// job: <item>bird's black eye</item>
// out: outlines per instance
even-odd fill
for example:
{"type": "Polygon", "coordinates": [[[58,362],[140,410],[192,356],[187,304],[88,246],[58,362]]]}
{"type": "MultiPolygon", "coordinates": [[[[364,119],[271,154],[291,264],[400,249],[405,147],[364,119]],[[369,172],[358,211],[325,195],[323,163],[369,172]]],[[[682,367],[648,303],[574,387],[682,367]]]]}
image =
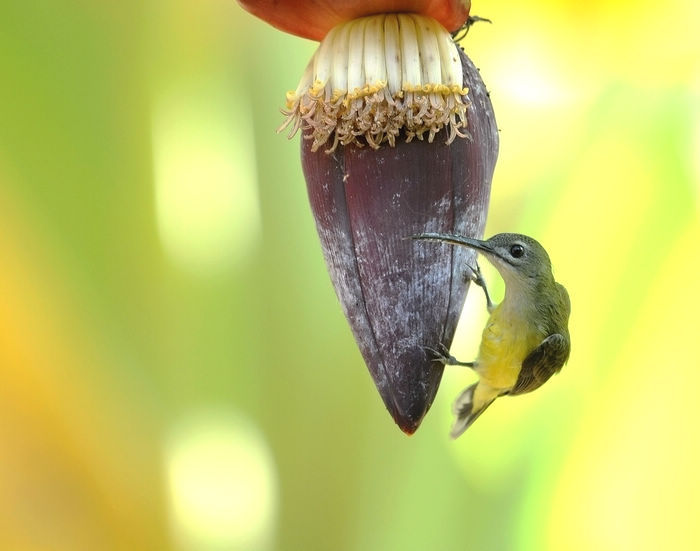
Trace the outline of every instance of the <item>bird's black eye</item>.
{"type": "Polygon", "coordinates": [[[511,246],[510,251],[511,256],[515,258],[518,258],[522,257],[525,251],[523,246],[519,244],[515,244],[511,246]]]}

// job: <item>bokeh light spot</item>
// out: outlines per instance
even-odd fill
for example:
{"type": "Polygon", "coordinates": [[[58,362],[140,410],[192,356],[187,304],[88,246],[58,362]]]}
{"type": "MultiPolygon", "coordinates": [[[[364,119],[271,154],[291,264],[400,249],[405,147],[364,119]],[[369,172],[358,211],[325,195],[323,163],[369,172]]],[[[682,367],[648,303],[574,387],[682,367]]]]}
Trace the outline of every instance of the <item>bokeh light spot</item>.
{"type": "Polygon", "coordinates": [[[170,514],[173,533],[180,549],[201,551],[212,550],[261,550],[270,549],[277,505],[277,477],[272,457],[262,434],[246,419],[232,412],[196,412],[172,428],[166,443],[165,456],[167,480],[170,496],[170,514]]]}
{"type": "Polygon", "coordinates": [[[256,237],[260,232],[260,212],[257,194],[254,150],[251,143],[252,127],[248,107],[226,95],[226,84],[214,78],[211,83],[181,84],[160,95],[154,105],[153,132],[157,219],[160,236],[168,255],[184,268],[197,273],[217,272],[243,260],[253,247],[256,237]]]}

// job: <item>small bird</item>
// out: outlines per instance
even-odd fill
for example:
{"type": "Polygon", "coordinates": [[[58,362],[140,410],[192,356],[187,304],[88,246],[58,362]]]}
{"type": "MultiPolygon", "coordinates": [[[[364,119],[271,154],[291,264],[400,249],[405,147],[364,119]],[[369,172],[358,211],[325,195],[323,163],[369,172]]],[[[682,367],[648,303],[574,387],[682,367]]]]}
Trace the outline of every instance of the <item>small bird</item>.
{"type": "Polygon", "coordinates": [[[492,303],[478,266],[472,269],[471,279],[484,290],[490,316],[484,329],[477,359],[472,362],[458,362],[441,343],[437,349],[426,347],[440,361],[448,365],[461,365],[472,367],[480,379],[461,393],[454,403],[455,422],[450,433],[453,439],[460,436],[497,397],[522,394],[536,390],[563,367],[570,355],[570,338],[568,328],[570,300],[566,289],[554,279],[549,257],[545,249],[534,239],[524,235],[511,233],[498,234],[484,241],[456,235],[436,233],[424,233],[411,237],[417,240],[431,240],[469,247],[481,253],[496,267],[505,282],[504,300],[496,306],[492,303]]]}

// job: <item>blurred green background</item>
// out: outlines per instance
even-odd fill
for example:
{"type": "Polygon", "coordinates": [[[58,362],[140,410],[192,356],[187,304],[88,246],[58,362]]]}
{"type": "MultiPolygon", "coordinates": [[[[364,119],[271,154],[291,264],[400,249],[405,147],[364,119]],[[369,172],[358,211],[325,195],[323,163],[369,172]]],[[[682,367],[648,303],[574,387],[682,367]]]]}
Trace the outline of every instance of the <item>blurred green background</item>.
{"type": "MultiPolygon", "coordinates": [[[[301,177],[297,142],[275,134],[286,89],[294,88],[315,44],[277,31],[244,12],[233,0],[168,1],[4,0],[0,8],[0,549],[15,550],[410,550],[415,549],[620,550],[700,549],[700,491],[699,215],[700,150],[700,6],[681,0],[474,2],[472,12],[495,21],[475,26],[463,43],[491,90],[502,138],[486,234],[512,230],[534,235],[551,251],[557,279],[565,283],[572,297],[572,357],[560,375],[536,393],[498,403],[456,443],[447,439],[452,398],[471,380],[469,372],[447,369],[438,398],[418,433],[409,439],[395,427],[370,380],[327,277],[301,177]]],[[[483,296],[471,293],[453,350],[457,357],[473,357],[484,319],[483,296]]],[[[502,293],[496,274],[485,267],[486,277],[502,293]]]]}

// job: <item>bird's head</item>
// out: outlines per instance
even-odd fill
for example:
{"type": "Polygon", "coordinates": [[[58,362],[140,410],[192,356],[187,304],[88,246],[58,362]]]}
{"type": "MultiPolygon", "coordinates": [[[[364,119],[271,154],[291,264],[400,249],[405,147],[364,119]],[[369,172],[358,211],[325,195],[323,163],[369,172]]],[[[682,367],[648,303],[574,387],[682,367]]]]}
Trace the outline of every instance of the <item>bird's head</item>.
{"type": "Polygon", "coordinates": [[[476,250],[485,256],[497,269],[507,283],[518,283],[525,284],[551,277],[551,262],[545,249],[534,239],[525,235],[513,233],[503,233],[497,234],[486,240],[475,239],[456,235],[436,233],[422,233],[411,237],[418,240],[431,240],[469,247],[476,250]]]}

